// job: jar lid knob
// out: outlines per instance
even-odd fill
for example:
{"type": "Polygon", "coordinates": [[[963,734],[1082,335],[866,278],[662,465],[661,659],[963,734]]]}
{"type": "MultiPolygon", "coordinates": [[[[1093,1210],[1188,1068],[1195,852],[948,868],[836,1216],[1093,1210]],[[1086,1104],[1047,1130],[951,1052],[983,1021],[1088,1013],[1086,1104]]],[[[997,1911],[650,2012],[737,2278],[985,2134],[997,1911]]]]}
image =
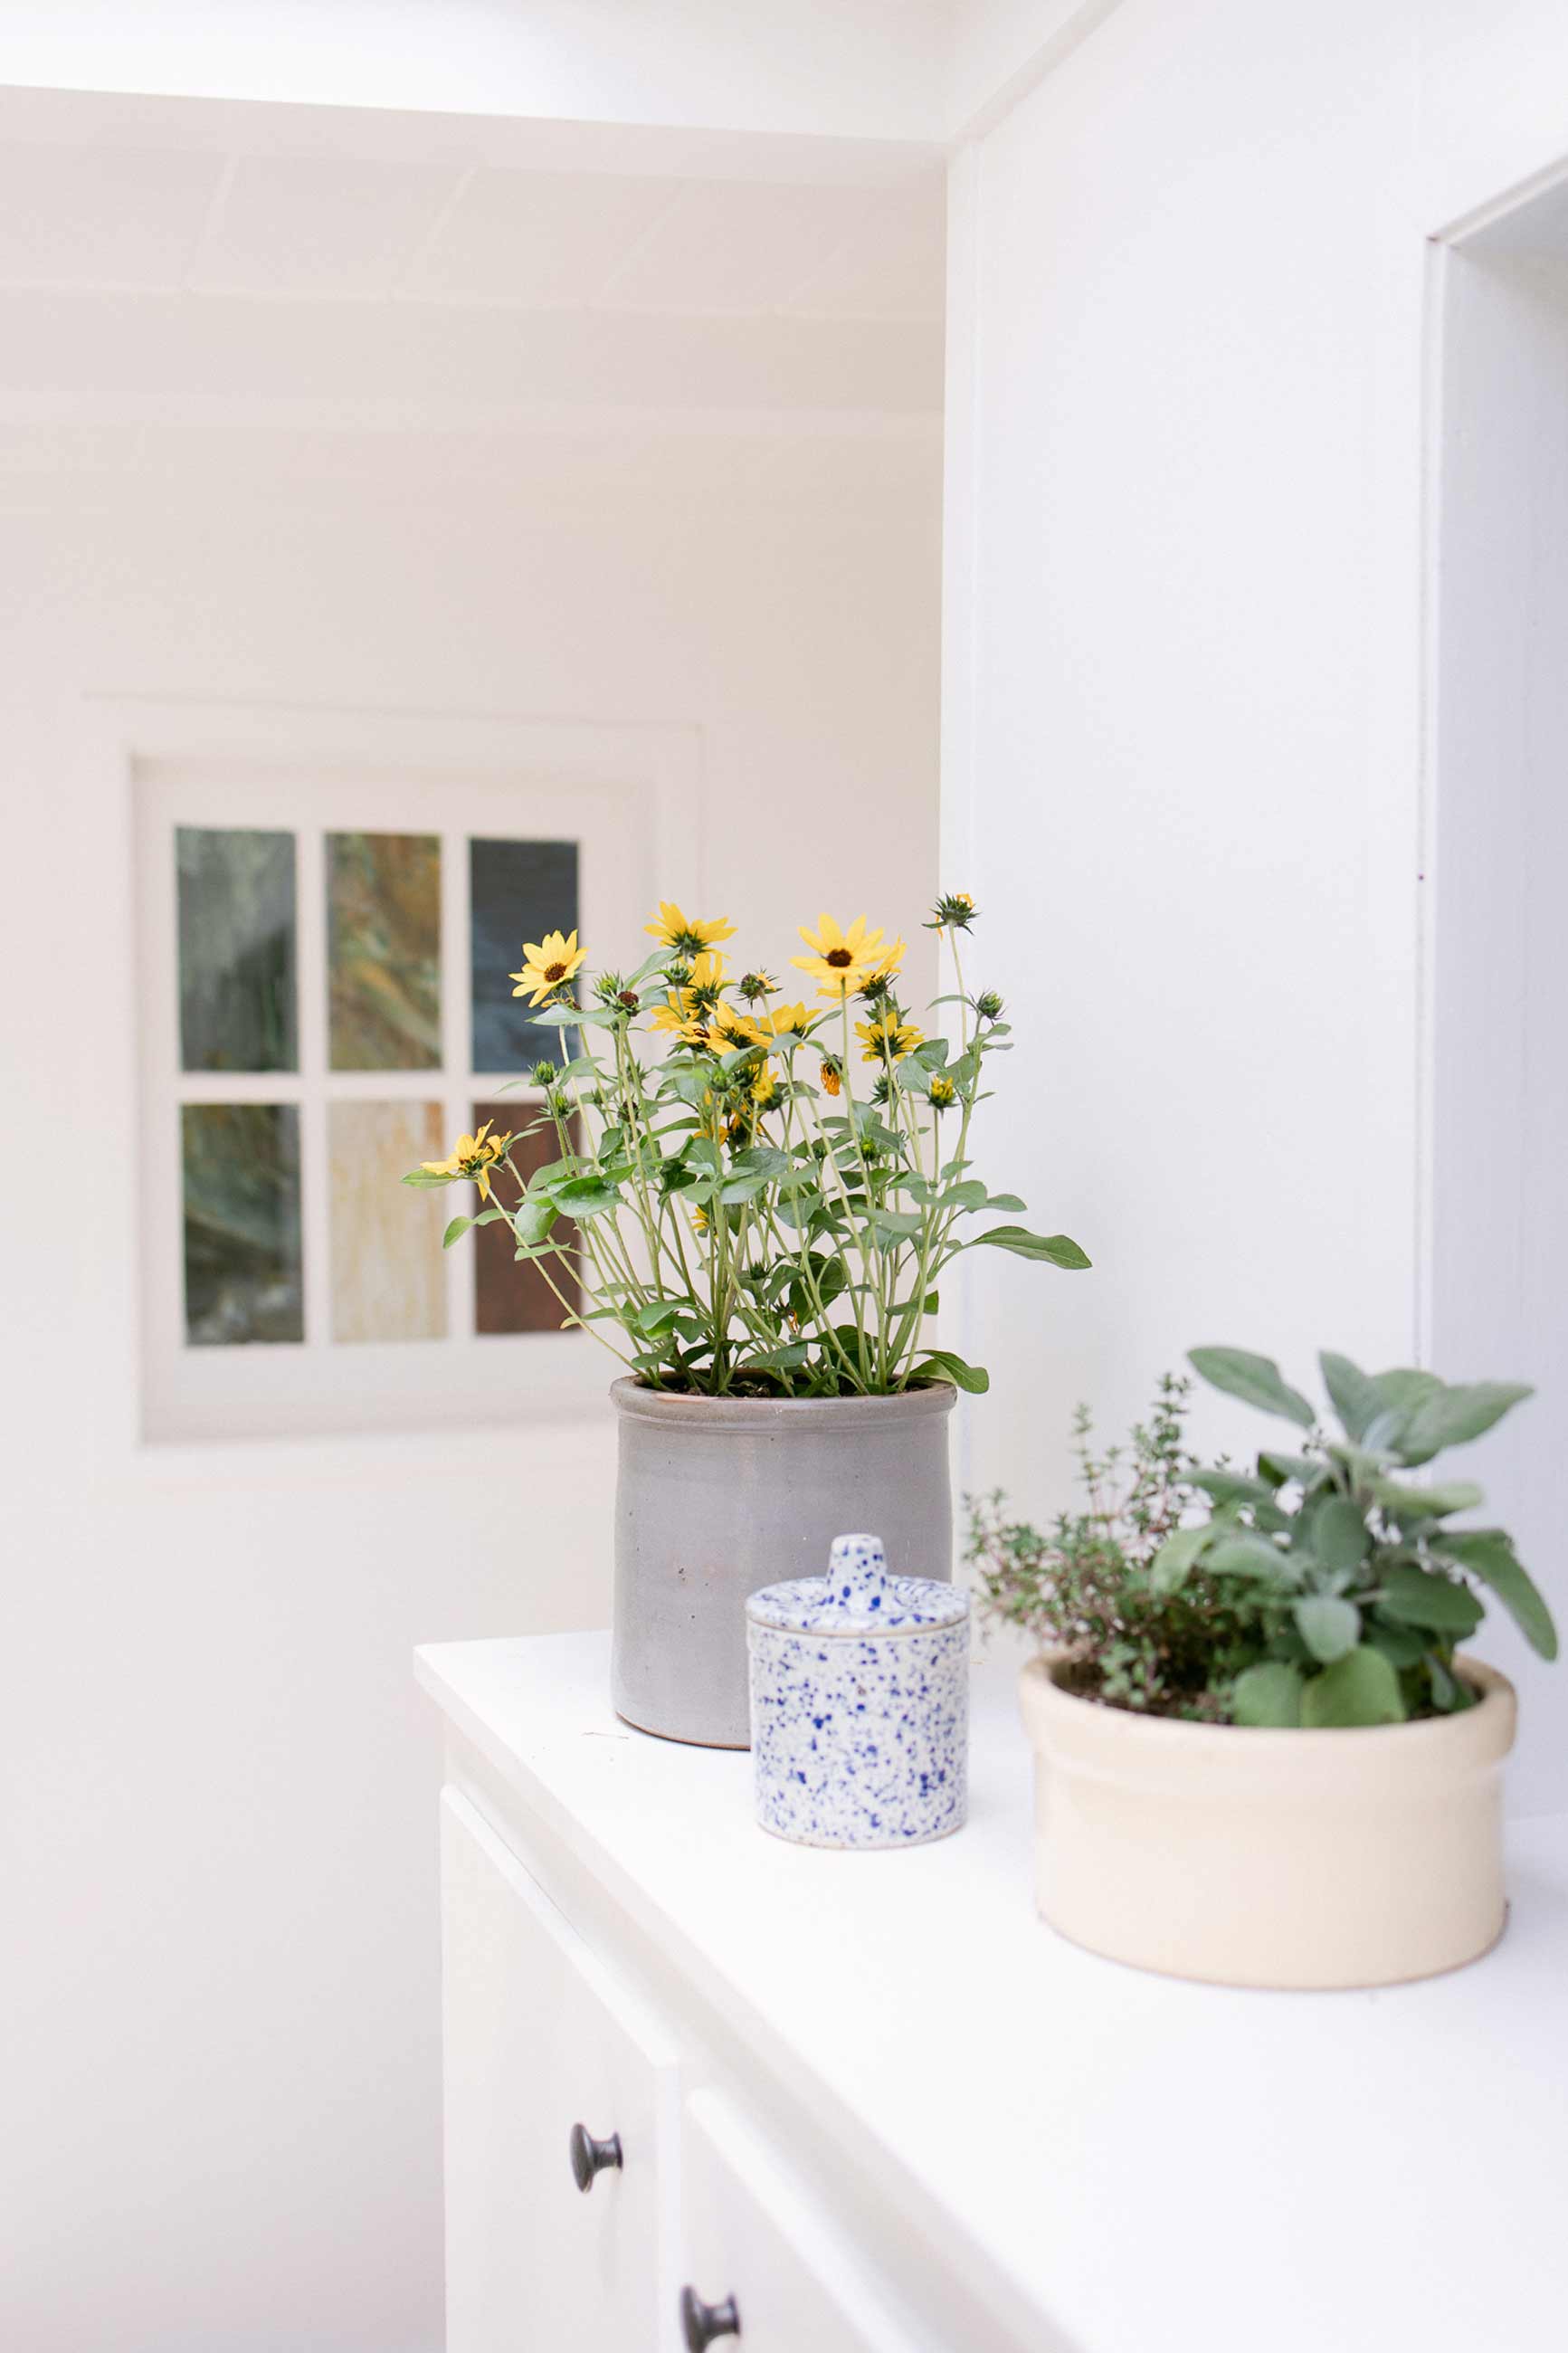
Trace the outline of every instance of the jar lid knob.
{"type": "Polygon", "coordinates": [[[858,1612],[875,1610],[882,1606],[889,1585],[884,1547],[880,1539],[873,1534],[839,1535],[832,1544],[828,1578],[831,1599],[839,1607],[858,1612]]]}

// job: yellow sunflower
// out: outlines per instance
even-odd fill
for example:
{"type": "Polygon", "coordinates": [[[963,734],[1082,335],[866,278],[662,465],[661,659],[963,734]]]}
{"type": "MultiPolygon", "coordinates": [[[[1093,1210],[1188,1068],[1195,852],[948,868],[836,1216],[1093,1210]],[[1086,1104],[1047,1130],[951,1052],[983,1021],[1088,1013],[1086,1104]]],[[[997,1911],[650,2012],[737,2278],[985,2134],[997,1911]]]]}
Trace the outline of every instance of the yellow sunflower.
{"type": "Polygon", "coordinates": [[[815,1016],[804,1002],[792,1005],[783,1005],[760,1016],[760,1026],[776,1041],[792,1041],[803,1039],[815,1016]]]}
{"type": "Polygon", "coordinates": [[[884,1013],[877,1022],[855,1024],[855,1030],[864,1048],[864,1061],[889,1064],[900,1059],[923,1041],[923,1032],[912,1024],[900,1020],[890,1013],[884,1013]]]}
{"type": "Polygon", "coordinates": [[[721,1005],[718,993],[722,987],[726,959],[721,955],[706,952],[698,956],[690,968],[689,982],[679,990],[667,993],[665,1004],[652,1013],[652,1028],[679,1036],[685,1042],[705,1045],[710,1042],[708,1032],[717,1022],[738,1023],[750,1019],[721,1005]]]}
{"type": "Polygon", "coordinates": [[[837,1060],[824,1056],[821,1067],[821,1077],[824,1090],[829,1096],[837,1097],[842,1090],[842,1074],[840,1066],[837,1060]]]}
{"type": "Polygon", "coordinates": [[[721,1002],[714,1008],[710,1025],[727,1051],[766,1043],[765,1034],[754,1018],[721,1002]]]}
{"type": "Polygon", "coordinates": [[[752,1082],[752,1095],[753,1103],[761,1109],[772,1104],[777,1097],[777,1081],[772,1071],[764,1064],[757,1072],[752,1082]]]}
{"type": "Polygon", "coordinates": [[[800,926],[800,935],[814,955],[791,958],[792,965],[819,981],[819,993],[837,998],[858,988],[885,955],[892,954],[882,946],[884,935],[880,930],[868,934],[865,916],[858,916],[846,932],[841,930],[833,918],[825,913],[820,915],[816,934],[800,926]]]}
{"type": "Polygon", "coordinates": [[[660,902],[657,916],[645,925],[646,933],[684,957],[696,957],[719,942],[733,935],[734,926],[724,919],[708,921],[688,918],[678,904],[660,902]]]}
{"type": "Polygon", "coordinates": [[[584,960],[585,950],[580,949],[575,927],[568,935],[553,930],[540,944],[523,944],[523,970],[508,975],[519,984],[512,992],[514,998],[530,996],[531,1006],[537,1006],[573,978],[584,960]]]}
{"type": "Polygon", "coordinates": [[[865,987],[876,983],[887,982],[895,975],[906,952],[906,943],[900,938],[879,956],[878,960],[865,975],[860,986],[865,987]]]}
{"type": "Polygon", "coordinates": [[[420,1164],[426,1174],[473,1179],[483,1199],[490,1198],[489,1169],[505,1151],[512,1137],[489,1134],[492,1123],[487,1120],[474,1134],[461,1134],[447,1160],[420,1164]]]}

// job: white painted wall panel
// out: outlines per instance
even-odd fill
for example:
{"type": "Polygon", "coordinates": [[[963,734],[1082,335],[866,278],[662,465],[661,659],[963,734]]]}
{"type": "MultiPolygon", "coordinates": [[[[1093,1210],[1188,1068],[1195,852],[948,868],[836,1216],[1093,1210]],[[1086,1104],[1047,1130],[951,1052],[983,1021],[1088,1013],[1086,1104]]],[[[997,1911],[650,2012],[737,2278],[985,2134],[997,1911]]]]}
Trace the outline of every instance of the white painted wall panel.
{"type": "MultiPolygon", "coordinates": [[[[628,438],[613,491],[559,496],[536,452],[511,486],[500,443],[488,466],[418,459],[417,436],[192,434],[167,428],[142,467],[132,436],[66,436],[0,486],[1,731],[8,913],[0,937],[7,1082],[0,1202],[5,1329],[0,1534],[13,1677],[0,1727],[5,1887],[27,1892],[0,1953],[5,2091],[0,2339],[33,2353],[436,2353],[441,2332],[435,1735],[410,1683],[410,1646],[425,1639],[592,1625],[606,1618],[613,1438],[608,1418],[419,1440],[314,1441],[150,1456],[134,1452],[137,1270],[122,1242],[136,1172],[129,812],[98,764],[92,693],[204,702],[217,744],[229,702],[656,723],[698,730],[706,794],[684,820],[748,952],[781,963],[823,902],[908,928],[930,896],[935,856],[936,468],[858,492],[841,467],[803,490],[781,443],[771,492],[685,467],[664,491],[654,441],[628,438]],[[47,1144],[86,1113],[91,1152],[62,1170],[47,1144]]],[[[595,943],[595,954],[636,960],[630,941],[595,943]]]]}
{"type": "MultiPolygon", "coordinates": [[[[986,913],[982,973],[1009,996],[1019,1044],[981,1150],[1045,1225],[1075,1232],[1098,1261],[1092,1276],[1037,1280],[977,1263],[960,1309],[965,1350],[991,1367],[993,1393],[971,1409],[971,1475],[1044,1514],[1068,1498],[1067,1419],[1081,1396],[1119,1429],[1194,1342],[1231,1341],[1279,1355],[1300,1379],[1322,1345],[1385,1364],[1427,1345],[1422,927],[1430,237],[1568,154],[1568,22],[1542,6],[1445,0],[1442,6],[1124,1],[958,163],[950,225],[950,381],[943,846],[986,913]]],[[[1514,1791],[1521,1807],[1563,1800],[1562,1750],[1538,1709],[1514,1791]]],[[[1263,1424],[1205,1400],[1196,1424],[1204,1442],[1256,1446],[1263,1424]]],[[[1450,1376],[1507,1374],[1456,1344],[1450,1376]]]]}

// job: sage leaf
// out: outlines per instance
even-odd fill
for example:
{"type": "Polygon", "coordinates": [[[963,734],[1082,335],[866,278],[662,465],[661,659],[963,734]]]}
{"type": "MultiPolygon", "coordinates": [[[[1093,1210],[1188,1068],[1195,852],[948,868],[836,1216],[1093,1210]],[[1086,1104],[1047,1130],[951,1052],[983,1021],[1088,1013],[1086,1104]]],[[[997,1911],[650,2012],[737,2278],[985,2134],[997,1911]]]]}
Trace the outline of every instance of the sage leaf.
{"type": "Polygon", "coordinates": [[[1384,1510],[1401,1520],[1443,1517],[1452,1513],[1479,1507],[1484,1501],[1484,1491],[1475,1482],[1457,1482],[1426,1487],[1408,1485],[1387,1479],[1378,1479],[1373,1484],[1374,1498],[1384,1510]]]}
{"type": "Polygon", "coordinates": [[[1301,1722],[1304,1728],[1350,1728],[1403,1722],[1406,1713],[1394,1670],[1381,1651],[1363,1644],[1306,1681],[1301,1696],[1301,1722]]]}
{"type": "Polygon", "coordinates": [[[1309,1651],[1321,1664],[1329,1665],[1353,1651],[1361,1637],[1361,1612],[1351,1602],[1332,1596],[1309,1595],[1295,1601],[1292,1613],[1297,1629],[1309,1651]]]}
{"type": "Polygon", "coordinates": [[[1150,1564],[1150,1582],[1156,1593],[1168,1594],[1179,1589],[1213,1539],[1215,1532],[1212,1523],[1176,1530],[1160,1545],[1150,1564]]]}
{"type": "Polygon", "coordinates": [[[1546,1661],[1558,1656],[1558,1635],[1549,1607],[1514,1552],[1510,1539],[1501,1530],[1443,1531],[1433,1540],[1443,1555],[1480,1579],[1500,1599],[1532,1648],[1546,1661]]]}
{"type": "Polygon", "coordinates": [[[1404,1424],[1398,1448],[1406,1464],[1422,1463],[1450,1446],[1469,1442],[1491,1429],[1512,1407],[1534,1393],[1529,1385],[1488,1382],[1444,1388],[1419,1403],[1404,1424]]]}
{"type": "Polygon", "coordinates": [[[1334,1352],[1325,1351],[1320,1354],[1320,1366],[1331,1401],[1348,1435],[1359,1442],[1385,1404],[1374,1382],[1347,1357],[1334,1352]]]}
{"type": "Polygon", "coordinates": [[[1232,1714],[1235,1724],[1261,1728],[1296,1728],[1300,1721],[1304,1679],[1298,1668],[1280,1662],[1263,1662],[1245,1671],[1237,1679],[1233,1693],[1232,1714]]]}
{"type": "Polygon", "coordinates": [[[1372,1548],[1372,1538],[1360,1510],[1345,1496],[1328,1495],[1309,1505],[1300,1517],[1305,1545],[1325,1568],[1346,1571],[1359,1567],[1372,1548]]]}
{"type": "Polygon", "coordinates": [[[1385,1571],[1381,1578],[1380,1607],[1387,1618],[1437,1633],[1461,1639],[1473,1632],[1484,1615],[1482,1607],[1466,1587],[1447,1577],[1408,1563],[1397,1563],[1385,1571]]]}
{"type": "Polygon", "coordinates": [[[1305,1429],[1311,1429],[1316,1417],[1310,1402],[1285,1382],[1275,1362],[1259,1355],[1230,1347],[1208,1346],[1190,1350],[1189,1360],[1201,1377],[1215,1388],[1261,1409],[1286,1417],[1305,1429]]]}

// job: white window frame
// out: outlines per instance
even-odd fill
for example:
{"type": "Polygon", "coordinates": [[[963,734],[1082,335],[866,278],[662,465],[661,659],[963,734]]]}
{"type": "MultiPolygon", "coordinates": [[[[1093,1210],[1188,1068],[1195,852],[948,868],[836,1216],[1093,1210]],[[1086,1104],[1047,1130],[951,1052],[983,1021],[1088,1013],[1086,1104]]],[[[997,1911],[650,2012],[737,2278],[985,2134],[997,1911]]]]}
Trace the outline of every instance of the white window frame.
{"type": "MultiPolygon", "coordinates": [[[[246,727],[211,713],[193,730],[185,724],[139,725],[125,753],[136,846],[141,1112],[142,1437],[149,1444],[444,1429],[589,1412],[617,1368],[592,1337],[580,1334],[477,1335],[471,1244],[447,1254],[447,1335],[425,1340],[342,1343],[331,1338],[327,1106],[332,1100],[440,1102],[447,1137],[470,1126],[472,1107],[518,1075],[471,1070],[468,840],[514,838],[579,842],[579,927],[594,965],[635,962],[648,909],[673,888],[663,862],[672,836],[681,842],[681,880],[700,894],[700,761],[692,730],[597,728],[587,724],[261,713],[246,727]],[[180,825],[288,829],[297,842],[298,1073],[185,1072],[180,1067],[174,832],[180,825]],[[195,1346],[185,1340],[180,1104],[197,1102],[297,1103],[300,1111],[304,1341],[195,1346]],[[339,831],[438,834],[442,841],[442,1069],[420,1071],[328,1071],[324,836],[339,831]]],[[[439,1223],[466,1205],[466,1188],[436,1197],[427,1247],[439,1249],[439,1223]]],[[[506,1101],[538,1100],[515,1086],[506,1101]]]]}

